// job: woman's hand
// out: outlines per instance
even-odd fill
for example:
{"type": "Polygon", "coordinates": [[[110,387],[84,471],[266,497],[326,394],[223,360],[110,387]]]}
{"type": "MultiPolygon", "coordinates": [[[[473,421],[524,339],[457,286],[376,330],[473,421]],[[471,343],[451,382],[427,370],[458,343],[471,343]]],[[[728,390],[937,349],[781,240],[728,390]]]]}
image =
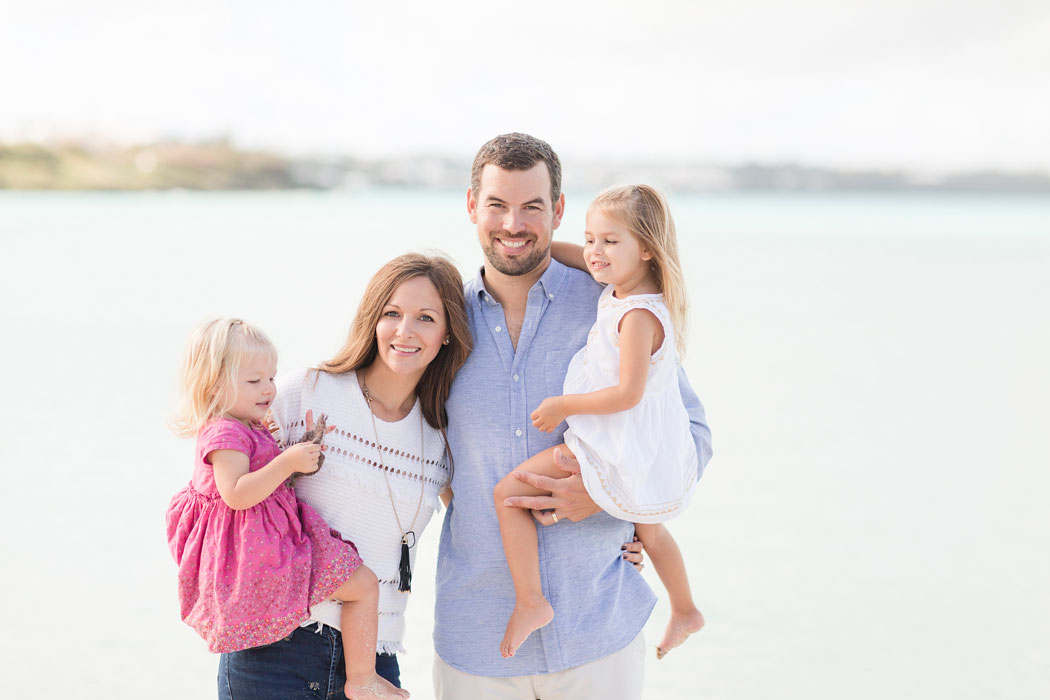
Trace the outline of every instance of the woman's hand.
{"type": "Polygon", "coordinates": [[[532,412],[531,417],[534,427],[544,432],[551,433],[568,415],[565,411],[564,401],[562,396],[548,397],[541,403],[537,409],[532,412]]]}
{"type": "MultiPolygon", "coordinates": [[[[312,409],[308,409],[305,414],[304,421],[305,433],[310,433],[314,431],[315,424],[313,418],[313,414],[312,409]]],[[[336,424],[328,424],[324,432],[326,435],[336,430],[336,424]]],[[[326,416],[322,413],[322,417],[326,416]]]]}
{"type": "Polygon", "coordinates": [[[623,552],[622,558],[632,563],[636,570],[641,571],[644,567],[644,551],[642,543],[636,535],[631,542],[625,544],[620,548],[623,552]]]}

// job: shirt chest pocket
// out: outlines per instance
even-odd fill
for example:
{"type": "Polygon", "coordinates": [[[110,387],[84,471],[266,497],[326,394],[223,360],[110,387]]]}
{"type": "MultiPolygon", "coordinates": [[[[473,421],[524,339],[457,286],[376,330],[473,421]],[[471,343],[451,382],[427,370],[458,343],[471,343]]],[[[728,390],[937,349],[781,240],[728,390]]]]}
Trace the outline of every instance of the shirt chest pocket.
{"type": "Polygon", "coordinates": [[[564,350],[546,351],[544,369],[546,380],[546,397],[562,395],[566,371],[574,353],[564,350]]]}

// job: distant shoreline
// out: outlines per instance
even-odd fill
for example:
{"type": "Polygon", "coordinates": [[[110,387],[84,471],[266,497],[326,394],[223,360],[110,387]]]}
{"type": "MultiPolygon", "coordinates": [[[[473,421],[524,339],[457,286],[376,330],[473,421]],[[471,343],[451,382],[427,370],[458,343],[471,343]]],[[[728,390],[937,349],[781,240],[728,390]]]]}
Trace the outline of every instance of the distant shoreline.
{"type": "MultiPolygon", "coordinates": [[[[343,156],[326,159],[289,157],[258,150],[241,150],[225,141],[197,143],[167,142],[136,146],[91,144],[72,142],[42,144],[32,142],[0,143],[0,190],[115,191],[184,190],[206,191],[267,190],[327,190],[393,186],[459,189],[466,186],[470,162],[435,156],[410,156],[380,159],[366,159],[343,156]]],[[[652,182],[669,191],[695,193],[765,191],[806,192],[966,192],[1050,194],[1050,172],[971,171],[924,177],[904,170],[843,170],[790,163],[719,166],[697,163],[625,162],[577,162],[565,176],[564,189],[597,190],[612,184],[633,181],[652,182]]]]}

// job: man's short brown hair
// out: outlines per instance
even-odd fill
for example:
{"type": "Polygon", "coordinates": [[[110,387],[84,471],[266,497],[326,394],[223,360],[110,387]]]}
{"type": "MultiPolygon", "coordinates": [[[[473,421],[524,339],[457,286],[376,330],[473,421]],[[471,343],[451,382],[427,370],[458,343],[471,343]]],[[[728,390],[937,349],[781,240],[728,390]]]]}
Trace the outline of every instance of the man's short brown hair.
{"type": "Polygon", "coordinates": [[[558,156],[546,142],[527,134],[514,132],[494,137],[480,148],[473,162],[471,176],[471,188],[475,196],[479,194],[481,174],[485,165],[490,164],[505,170],[529,170],[538,162],[543,161],[547,166],[551,183],[552,206],[556,203],[561,193],[561,168],[558,156]]]}

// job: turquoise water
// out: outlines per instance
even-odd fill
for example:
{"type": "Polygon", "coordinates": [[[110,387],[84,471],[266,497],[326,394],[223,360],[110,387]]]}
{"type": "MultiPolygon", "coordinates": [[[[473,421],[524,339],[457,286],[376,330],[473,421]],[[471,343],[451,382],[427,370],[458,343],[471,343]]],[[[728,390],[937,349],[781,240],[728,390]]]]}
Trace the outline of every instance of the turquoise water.
{"type": "MultiPolygon", "coordinates": [[[[932,193],[779,193],[672,195],[672,207],[683,241],[714,245],[754,244],[799,246],[810,245],[872,249],[926,249],[944,254],[978,251],[989,254],[1045,254],[1050,248],[1050,197],[1044,195],[932,193]]],[[[421,226],[432,234],[470,233],[465,214],[465,194],[457,191],[388,188],[345,192],[203,193],[180,192],[114,193],[65,193],[0,191],[0,234],[69,232],[79,227],[92,231],[96,226],[122,224],[121,231],[135,224],[168,228],[205,223],[260,226],[264,229],[324,232],[389,233],[415,241],[420,233],[411,230],[421,226]]],[[[572,240],[581,236],[585,207],[595,193],[570,192],[559,237],[572,240]]]]}
{"type": "MultiPolygon", "coordinates": [[[[693,306],[687,370],[708,409],[716,451],[693,508],[670,526],[682,545],[708,629],[660,662],[649,659],[646,698],[984,698],[1039,699],[1050,696],[1050,603],[1049,450],[1042,436],[1050,422],[1050,199],[1027,196],[750,194],[672,197],[693,306]]],[[[0,680],[4,698],[41,697],[58,662],[86,698],[193,698],[213,695],[215,660],[178,620],[172,565],[164,543],[162,514],[168,498],[190,475],[190,446],[165,430],[177,360],[189,327],[210,314],[238,314],[254,320],[276,339],[285,371],[327,358],[341,342],[368,276],[385,260],[408,249],[441,248],[469,272],[481,261],[462,192],[388,190],[330,193],[0,193],[2,374],[9,398],[0,414],[8,435],[0,450],[9,489],[0,542],[6,633],[0,651],[19,671],[0,680]]],[[[411,602],[404,679],[416,699],[430,696],[432,586],[419,585],[411,602]]],[[[570,193],[560,239],[578,238],[589,193],[570,193]]],[[[422,535],[419,581],[431,580],[436,546],[436,529],[422,535]]],[[[663,595],[646,633],[654,644],[668,613],[663,595]]]]}

